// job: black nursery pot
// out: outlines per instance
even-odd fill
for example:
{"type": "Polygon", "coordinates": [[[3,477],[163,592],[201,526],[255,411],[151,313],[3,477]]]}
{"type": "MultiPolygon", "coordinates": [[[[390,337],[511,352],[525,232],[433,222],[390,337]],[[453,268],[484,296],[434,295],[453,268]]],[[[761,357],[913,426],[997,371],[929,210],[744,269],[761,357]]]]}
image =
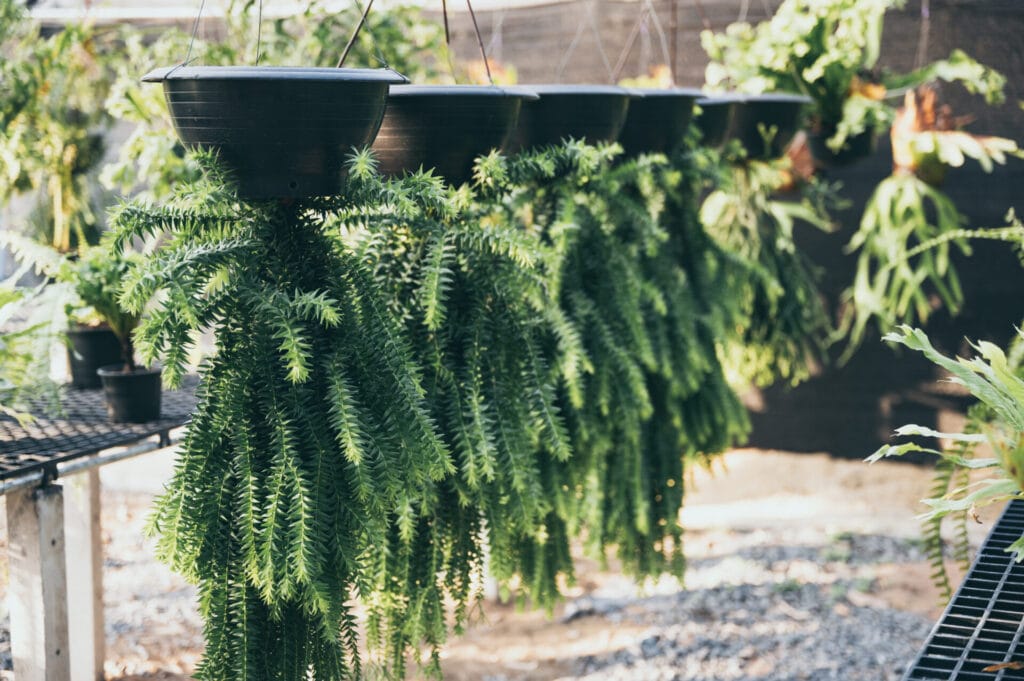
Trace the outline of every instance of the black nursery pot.
{"type": "Polygon", "coordinates": [[[101,382],[97,370],[101,367],[118,362],[122,355],[121,345],[113,331],[108,327],[73,326],[65,332],[68,339],[67,355],[72,387],[79,389],[99,389],[101,382]]]}
{"type": "Polygon", "coordinates": [[[627,154],[634,155],[649,153],[668,153],[681,145],[693,115],[693,103],[702,96],[701,90],[682,88],[666,89],[632,89],[631,93],[637,96],[630,100],[626,121],[618,139],[627,154]]]}
{"type": "Polygon", "coordinates": [[[526,100],[537,100],[538,96],[521,89],[466,85],[458,86],[401,85],[391,87],[382,124],[372,147],[382,173],[393,176],[416,171],[421,168],[432,168],[454,186],[471,179],[474,160],[479,156],[505,146],[517,122],[522,102],[526,100]]]}
{"type": "Polygon", "coordinates": [[[745,96],[738,100],[729,131],[729,139],[738,139],[745,149],[749,159],[768,160],[781,157],[799,129],[804,108],[811,103],[810,98],[800,95],[781,93],[745,96]],[[770,131],[774,129],[776,133],[767,140],[761,130],[770,131]]]}
{"type": "Polygon", "coordinates": [[[564,139],[585,139],[588,143],[613,142],[618,138],[626,119],[631,97],[629,90],[614,86],[586,85],[528,85],[524,87],[540,96],[539,100],[524,103],[508,149],[516,151],[531,147],[558,144],[564,139]]]}
{"type": "Polygon", "coordinates": [[[131,372],[124,372],[124,364],[114,364],[99,368],[98,373],[102,382],[109,418],[114,423],[142,423],[159,419],[161,408],[161,370],[157,368],[137,368],[131,372]]]}
{"type": "Polygon", "coordinates": [[[816,166],[823,169],[828,169],[844,167],[869,156],[874,152],[877,140],[874,130],[866,130],[859,134],[847,139],[843,147],[838,152],[834,152],[827,144],[827,140],[835,134],[835,130],[829,131],[816,132],[808,134],[808,145],[816,166]]]}
{"type": "Polygon", "coordinates": [[[696,101],[696,105],[700,107],[700,112],[697,116],[696,123],[701,134],[703,145],[709,148],[718,149],[722,147],[727,139],[738,101],[737,97],[725,95],[701,98],[696,101]]]}
{"type": "Polygon", "coordinates": [[[178,66],[154,70],[141,79],[146,82],[161,82],[177,135],[188,148],[215,149],[237,182],[239,195],[245,198],[268,198],[304,197],[340,193],[344,160],[354,147],[359,149],[373,141],[382,120],[389,85],[407,82],[406,77],[387,69],[178,66]]]}

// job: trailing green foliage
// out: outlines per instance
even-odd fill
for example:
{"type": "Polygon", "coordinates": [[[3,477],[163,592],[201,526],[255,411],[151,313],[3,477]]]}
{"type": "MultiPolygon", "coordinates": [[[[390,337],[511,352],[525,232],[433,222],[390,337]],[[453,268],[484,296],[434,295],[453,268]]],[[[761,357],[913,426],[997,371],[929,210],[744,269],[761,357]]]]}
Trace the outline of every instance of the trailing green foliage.
{"type": "Polygon", "coordinates": [[[506,204],[528,232],[542,232],[560,255],[554,277],[559,313],[577,332],[556,334],[557,339],[582,338],[582,349],[556,345],[563,358],[552,362],[568,377],[582,377],[580,384],[564,380],[560,394],[575,454],[564,471],[569,530],[586,536],[592,551],[603,558],[613,546],[627,571],[641,576],[682,571],[682,531],[678,521],[686,462],[717,453],[746,433],[746,415],[724,378],[715,337],[719,292],[703,286],[718,275],[718,254],[702,233],[694,211],[693,172],[685,155],[670,162],[663,157],[617,158],[619,149],[572,142],[500,161],[488,158],[478,169],[483,186],[508,184],[506,204]]]}
{"type": "Polygon", "coordinates": [[[439,607],[432,580],[424,584],[419,575],[446,573],[456,583],[465,570],[440,542],[431,560],[416,550],[416,527],[458,521],[457,504],[445,505],[435,484],[453,473],[453,457],[438,435],[424,398],[423,380],[401,329],[387,309],[387,297],[357,256],[327,233],[324,222],[337,212],[374,200],[379,185],[362,181],[356,166],[346,199],[329,202],[237,203],[224,177],[209,168],[206,179],[183,189],[167,210],[129,203],[114,214],[120,245],[146,233],[164,233],[164,242],[128,280],[121,302],[137,313],[155,291],[155,307],[139,328],[137,343],[144,359],[164,355],[166,377],[174,384],[185,370],[185,352],[197,332],[211,328],[217,335],[217,352],[202,365],[200,399],[171,481],[151,518],[161,557],[199,586],[208,648],[196,675],[202,679],[340,679],[358,675],[360,664],[356,624],[348,599],[363,595],[370,603],[381,594],[425,607],[439,607]]]}
{"type": "Polygon", "coordinates": [[[700,217],[708,232],[734,259],[730,278],[724,283],[737,309],[733,312],[735,330],[727,333],[733,368],[744,379],[759,385],[768,385],[779,380],[798,382],[808,377],[813,366],[822,360],[832,326],[818,288],[813,265],[794,242],[794,226],[799,222],[827,231],[832,229],[827,212],[804,194],[797,200],[782,200],[776,193],[783,180],[784,161],[766,163],[728,157],[711,160],[713,188],[701,206],[700,217]]]}

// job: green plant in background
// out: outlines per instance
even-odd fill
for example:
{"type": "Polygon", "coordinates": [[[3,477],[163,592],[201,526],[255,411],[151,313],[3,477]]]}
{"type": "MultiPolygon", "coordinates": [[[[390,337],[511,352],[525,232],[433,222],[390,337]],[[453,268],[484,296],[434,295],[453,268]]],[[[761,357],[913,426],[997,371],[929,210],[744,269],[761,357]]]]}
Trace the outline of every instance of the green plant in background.
{"type": "Polygon", "coordinates": [[[76,297],[76,303],[65,306],[70,320],[85,321],[92,317],[107,325],[114,333],[121,345],[125,372],[133,372],[136,367],[133,333],[141,320],[140,311],[128,311],[119,300],[122,287],[132,269],[142,261],[138,254],[122,251],[115,252],[107,245],[90,248],[82,254],[78,260],[66,263],[60,276],[62,280],[69,282],[76,297]],[[86,306],[84,311],[78,304],[86,306]]]}
{"type": "Polygon", "coordinates": [[[36,197],[37,205],[24,232],[64,253],[96,242],[101,227],[93,174],[104,154],[103,135],[110,121],[102,107],[110,76],[105,60],[108,36],[86,25],[71,25],[48,38],[11,3],[6,3],[0,33],[5,39],[0,45],[0,87],[6,92],[0,107],[0,204],[5,204],[14,196],[28,193],[36,197]]]}
{"type": "Polygon", "coordinates": [[[31,418],[26,411],[29,400],[43,396],[53,397],[54,386],[49,379],[49,350],[52,340],[46,322],[33,320],[29,310],[43,302],[46,293],[42,288],[28,289],[23,287],[17,288],[8,280],[0,284],[0,416],[12,417],[24,422],[31,418]]]}
{"type": "Polygon", "coordinates": [[[858,255],[855,279],[842,296],[845,304],[837,335],[847,340],[846,358],[858,347],[872,318],[883,331],[902,323],[925,323],[936,306],[931,297],[937,296],[942,306],[955,315],[964,300],[958,275],[952,260],[953,250],[969,255],[972,239],[1013,240],[1020,227],[972,230],[950,197],[942,191],[941,184],[948,169],[960,167],[972,159],[987,173],[1006,162],[1008,156],[1021,156],[1015,141],[1003,138],[973,135],[956,128],[948,113],[935,106],[935,90],[925,89],[907,93],[906,102],[892,130],[894,173],[879,184],[866,204],[858,229],[847,246],[847,251],[858,255]]]}
{"type": "Polygon", "coordinates": [[[705,30],[700,39],[711,60],[705,75],[709,88],[726,88],[751,93],[779,91],[801,93],[811,97],[810,122],[813,133],[823,136],[834,153],[843,149],[848,140],[860,134],[882,132],[892,123],[896,108],[885,99],[921,84],[938,80],[962,82],[970,91],[983,94],[989,103],[1001,103],[1004,78],[956,49],[949,57],[907,74],[886,74],[877,70],[885,12],[903,7],[904,0],[784,0],[771,19],[756,25],[735,22],[719,35],[705,30]]]}
{"type": "Polygon", "coordinates": [[[729,289],[739,308],[735,323],[736,332],[728,336],[732,368],[741,377],[758,385],[768,385],[778,380],[798,382],[808,377],[812,368],[822,360],[831,330],[831,323],[818,289],[814,267],[794,242],[794,226],[800,222],[828,232],[832,227],[826,209],[811,199],[817,189],[811,187],[794,201],[778,198],[777,190],[786,180],[786,161],[764,162],[731,159],[727,161],[712,159],[709,163],[714,188],[705,199],[700,210],[700,217],[710,236],[738,259],[729,289]]]}

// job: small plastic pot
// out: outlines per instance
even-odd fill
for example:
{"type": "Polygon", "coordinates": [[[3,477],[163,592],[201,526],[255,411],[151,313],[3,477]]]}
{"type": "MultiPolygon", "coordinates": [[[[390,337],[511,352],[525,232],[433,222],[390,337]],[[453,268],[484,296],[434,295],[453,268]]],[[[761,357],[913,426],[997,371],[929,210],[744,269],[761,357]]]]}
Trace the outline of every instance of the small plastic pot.
{"type": "Polygon", "coordinates": [[[720,149],[727,140],[738,98],[730,95],[721,95],[701,98],[696,101],[696,105],[701,109],[696,118],[696,123],[701,134],[703,146],[713,149],[720,149]]]}
{"type": "Polygon", "coordinates": [[[97,389],[102,386],[97,370],[101,367],[118,362],[122,356],[122,348],[116,336],[110,328],[105,326],[92,327],[86,326],[73,326],[66,331],[68,342],[67,355],[72,387],[78,389],[97,389]]]}
{"type": "Polygon", "coordinates": [[[626,120],[631,95],[629,91],[622,87],[594,85],[528,85],[523,87],[539,96],[538,100],[524,103],[508,150],[516,151],[532,147],[560,144],[564,139],[582,139],[591,144],[616,141],[626,120]]]}
{"type": "Polygon", "coordinates": [[[834,135],[834,131],[823,131],[808,134],[808,145],[816,166],[822,169],[828,169],[845,167],[869,156],[874,152],[877,139],[874,130],[866,130],[861,133],[846,140],[844,145],[838,152],[834,152],[827,144],[827,140],[834,135]]]}
{"type": "Polygon", "coordinates": [[[618,139],[626,154],[633,155],[648,153],[669,153],[682,144],[694,112],[694,102],[703,96],[701,90],[684,88],[666,89],[630,89],[635,98],[630,100],[626,121],[618,139]]]}
{"type": "Polygon", "coordinates": [[[341,192],[344,160],[354,147],[359,149],[373,141],[382,120],[389,85],[407,82],[406,77],[387,69],[177,66],[150,71],[142,81],[162,83],[175,130],[186,147],[214,149],[237,182],[240,197],[260,199],[330,195],[341,192]]]}
{"type": "Polygon", "coordinates": [[[467,85],[455,86],[402,85],[391,87],[383,121],[372,148],[383,174],[395,176],[425,168],[432,168],[454,186],[471,180],[474,161],[478,157],[505,146],[518,120],[521,105],[524,100],[537,100],[538,96],[522,89],[467,85]]]}
{"type": "Polygon", "coordinates": [[[123,363],[101,367],[97,372],[101,380],[110,421],[117,423],[143,423],[160,419],[162,390],[161,381],[161,370],[157,368],[137,368],[131,372],[125,372],[123,363]]]}
{"type": "Polygon", "coordinates": [[[728,134],[730,139],[738,139],[746,151],[748,159],[769,160],[781,157],[801,126],[803,109],[812,101],[806,96],[783,93],[770,93],[759,95],[749,95],[738,99],[728,134]]]}

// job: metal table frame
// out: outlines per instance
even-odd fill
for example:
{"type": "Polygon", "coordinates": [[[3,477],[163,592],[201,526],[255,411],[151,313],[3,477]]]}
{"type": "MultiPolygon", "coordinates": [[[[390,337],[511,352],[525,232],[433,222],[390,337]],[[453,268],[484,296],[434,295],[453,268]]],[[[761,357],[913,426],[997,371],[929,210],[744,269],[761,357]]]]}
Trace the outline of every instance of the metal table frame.
{"type": "Polygon", "coordinates": [[[105,419],[101,391],[62,391],[60,412],[38,404],[45,415],[25,428],[8,419],[0,419],[0,495],[5,496],[8,531],[9,577],[9,605],[14,672],[18,681],[95,681],[104,679],[105,639],[103,604],[100,466],[178,444],[195,403],[194,379],[182,391],[164,392],[163,420],[144,425],[110,424],[105,419]]]}

